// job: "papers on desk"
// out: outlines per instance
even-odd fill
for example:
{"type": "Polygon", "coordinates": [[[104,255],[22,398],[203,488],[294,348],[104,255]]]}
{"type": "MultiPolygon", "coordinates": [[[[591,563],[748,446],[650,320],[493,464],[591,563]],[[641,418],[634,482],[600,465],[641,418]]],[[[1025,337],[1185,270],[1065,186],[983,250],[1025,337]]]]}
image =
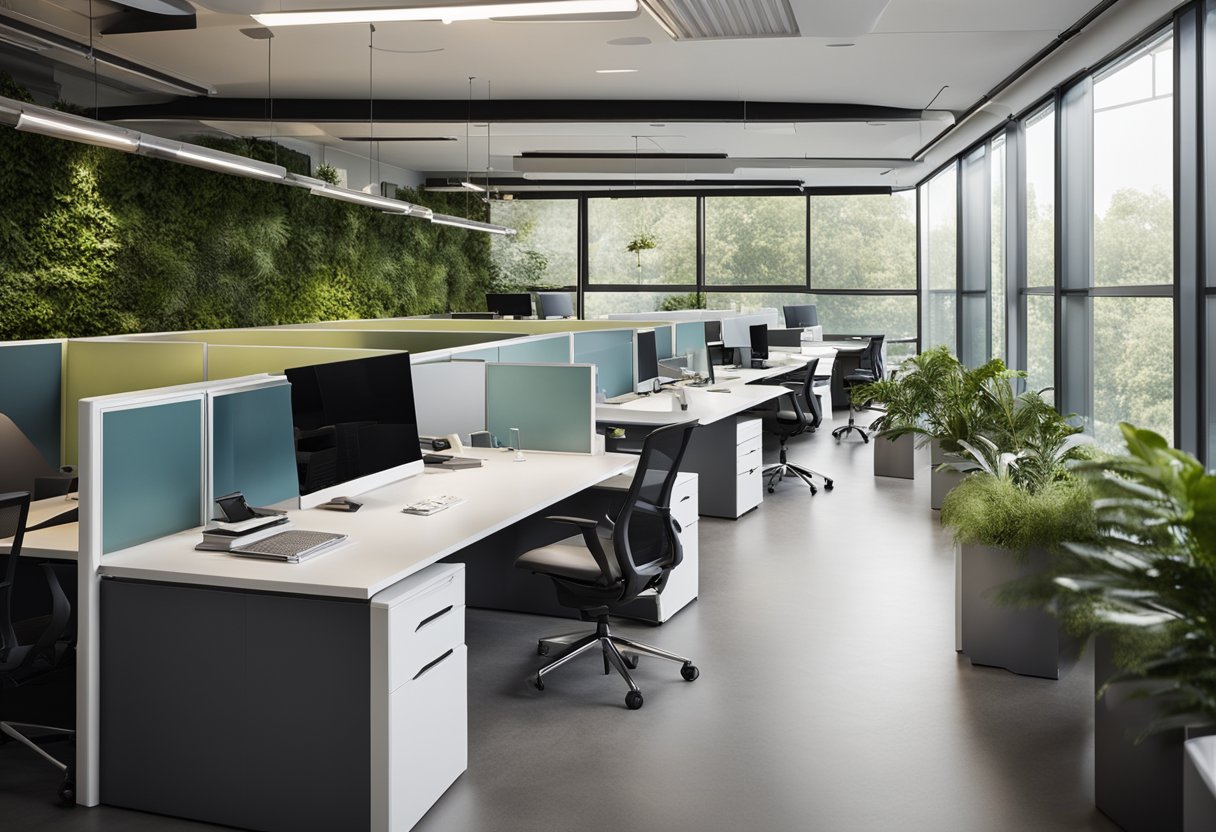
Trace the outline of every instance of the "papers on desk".
{"type": "Polygon", "coordinates": [[[215,521],[203,530],[203,540],[194,548],[205,551],[231,551],[236,548],[254,543],[292,528],[292,522],[285,516],[261,517],[235,523],[227,523],[220,521],[215,521]]]}

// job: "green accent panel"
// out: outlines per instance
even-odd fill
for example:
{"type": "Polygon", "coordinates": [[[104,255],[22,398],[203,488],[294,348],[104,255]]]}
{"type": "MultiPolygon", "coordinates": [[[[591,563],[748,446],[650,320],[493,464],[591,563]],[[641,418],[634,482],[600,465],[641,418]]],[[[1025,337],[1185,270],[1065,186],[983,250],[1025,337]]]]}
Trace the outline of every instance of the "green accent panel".
{"type": "Polygon", "coordinates": [[[500,353],[500,348],[491,348],[476,350],[459,352],[452,356],[452,360],[478,360],[488,362],[495,362],[499,361],[500,353]]]}
{"type": "Polygon", "coordinates": [[[561,364],[570,363],[571,344],[569,335],[563,333],[555,336],[541,338],[516,344],[505,345],[499,348],[499,360],[503,362],[526,363],[544,363],[561,364]]]}
{"type": "Polygon", "coordinates": [[[202,466],[202,404],[201,399],[106,412],[102,417],[102,554],[129,547],[200,525],[203,475],[202,466]]]}
{"type": "Polygon", "coordinates": [[[234,378],[261,373],[281,374],[287,368],[313,365],[390,354],[394,351],[380,350],[298,347],[213,345],[207,347],[207,380],[234,378]]]}
{"type": "Polygon", "coordinates": [[[508,333],[514,338],[522,335],[619,329],[632,326],[649,327],[671,322],[658,321],[594,320],[587,321],[568,319],[547,321],[531,320],[442,319],[402,318],[396,319],[354,320],[321,322],[301,326],[314,329],[358,329],[412,331],[428,331],[439,330],[508,333]]]}
{"type": "Polygon", "coordinates": [[[200,343],[112,341],[68,341],[66,357],[64,462],[71,464],[77,463],[78,421],[78,401],[84,398],[204,381],[205,345],[200,343]]]}
{"type": "Polygon", "coordinates": [[[567,452],[590,453],[593,424],[592,368],[587,366],[557,365],[535,366],[536,365],[486,364],[486,427],[504,447],[510,443],[510,428],[519,428],[523,449],[567,452]]]}
{"type": "Polygon", "coordinates": [[[690,352],[697,352],[706,349],[704,322],[698,321],[684,322],[675,324],[675,356],[683,356],[690,352]]]}
{"type": "Polygon", "coordinates": [[[30,440],[50,465],[58,466],[61,461],[62,342],[31,344],[0,344],[0,413],[7,415],[30,440]]]}
{"type": "Polygon", "coordinates": [[[518,337],[513,333],[432,331],[422,332],[366,330],[292,329],[241,329],[179,333],[155,336],[147,340],[197,341],[217,345],[281,346],[402,351],[416,353],[471,345],[518,337]]]}
{"type": "Polygon", "coordinates": [[[216,396],[213,405],[213,429],[211,447],[213,469],[214,497],[241,490],[250,504],[260,506],[273,504],[299,496],[289,384],[216,396]]]}
{"type": "Polygon", "coordinates": [[[595,364],[597,368],[597,383],[606,396],[611,397],[622,395],[631,391],[633,387],[633,329],[618,329],[610,331],[574,333],[574,364],[595,364]]]}
{"type": "Polygon", "coordinates": [[[673,357],[673,325],[655,326],[657,358],[661,360],[673,357]]]}

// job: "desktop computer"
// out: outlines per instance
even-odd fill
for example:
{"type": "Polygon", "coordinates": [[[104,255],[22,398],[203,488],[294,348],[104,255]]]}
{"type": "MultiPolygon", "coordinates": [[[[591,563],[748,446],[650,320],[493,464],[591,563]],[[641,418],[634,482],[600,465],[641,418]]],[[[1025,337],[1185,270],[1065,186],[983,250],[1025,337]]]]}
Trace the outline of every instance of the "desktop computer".
{"type": "Polygon", "coordinates": [[[575,314],[572,294],[564,292],[538,292],[537,296],[538,316],[542,320],[552,318],[573,318],[575,314]]]}
{"type": "Polygon", "coordinates": [[[660,378],[657,354],[656,334],[654,330],[636,330],[635,335],[635,392],[642,393],[647,393],[655,391],[660,378]]]}
{"type": "Polygon", "coordinates": [[[766,369],[770,366],[765,361],[769,357],[768,334],[768,328],[766,324],[754,324],[749,327],[750,355],[750,366],[754,369],[766,369]]]}
{"type": "Polygon", "coordinates": [[[532,299],[530,293],[486,293],[486,301],[487,309],[492,313],[505,317],[527,318],[533,316],[532,299]]]}
{"type": "Polygon", "coordinates": [[[783,307],[786,328],[805,328],[818,326],[817,307],[813,304],[806,304],[802,305],[787,305],[783,307]]]}

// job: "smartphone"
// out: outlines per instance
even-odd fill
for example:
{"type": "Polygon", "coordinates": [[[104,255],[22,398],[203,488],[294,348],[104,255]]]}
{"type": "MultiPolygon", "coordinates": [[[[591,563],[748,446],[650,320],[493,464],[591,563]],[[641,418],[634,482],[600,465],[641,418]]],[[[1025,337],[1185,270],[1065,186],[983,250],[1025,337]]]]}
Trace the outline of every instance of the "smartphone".
{"type": "Polygon", "coordinates": [[[215,501],[226,522],[233,523],[244,521],[258,516],[247,503],[242,492],[233,492],[235,493],[216,498],[215,501]]]}

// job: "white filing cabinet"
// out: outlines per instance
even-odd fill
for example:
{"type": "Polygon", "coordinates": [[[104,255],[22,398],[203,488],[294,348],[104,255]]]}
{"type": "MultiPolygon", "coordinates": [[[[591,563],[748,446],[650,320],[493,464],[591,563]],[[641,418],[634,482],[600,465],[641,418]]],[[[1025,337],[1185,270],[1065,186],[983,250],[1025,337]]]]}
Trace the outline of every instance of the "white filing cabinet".
{"type": "Polygon", "coordinates": [[[757,418],[738,419],[736,426],[736,459],[735,518],[760,505],[762,498],[762,421],[757,418]]]}
{"type": "Polygon", "coordinates": [[[699,475],[701,484],[699,509],[700,515],[736,519],[761,504],[763,492],[761,472],[763,467],[762,450],[762,420],[753,416],[722,419],[699,427],[695,430],[681,467],[684,471],[694,471],[699,475]]]}
{"type": "Polygon", "coordinates": [[[435,564],[371,598],[371,829],[375,832],[403,832],[413,827],[467,767],[467,662],[464,641],[465,597],[463,564],[435,564]]]}

